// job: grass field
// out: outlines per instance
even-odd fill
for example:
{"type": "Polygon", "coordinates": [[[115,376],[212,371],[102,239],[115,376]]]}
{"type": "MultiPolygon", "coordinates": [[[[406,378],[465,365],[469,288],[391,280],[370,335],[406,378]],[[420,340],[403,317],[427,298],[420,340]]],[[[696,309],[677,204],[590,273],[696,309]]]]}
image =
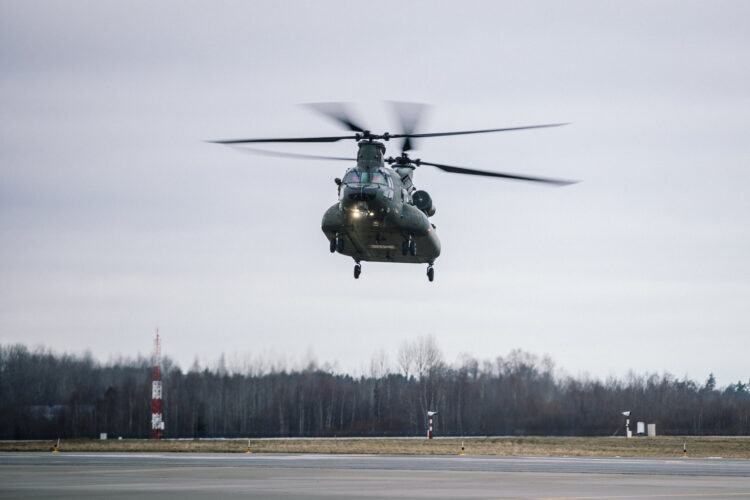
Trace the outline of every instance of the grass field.
{"type": "MultiPolygon", "coordinates": [[[[441,455],[458,454],[463,440],[467,455],[575,456],[670,457],[682,457],[683,444],[686,443],[689,457],[750,458],[750,437],[692,437],[663,436],[650,438],[643,437],[628,439],[621,437],[513,437],[467,438],[440,438],[432,440],[408,438],[368,439],[259,439],[250,441],[250,450],[254,453],[398,454],[441,455]]],[[[191,452],[214,453],[242,453],[248,450],[248,440],[114,440],[73,439],[61,441],[60,452],[191,452]]],[[[0,441],[0,451],[50,451],[55,442],[49,441],[0,441]]]]}

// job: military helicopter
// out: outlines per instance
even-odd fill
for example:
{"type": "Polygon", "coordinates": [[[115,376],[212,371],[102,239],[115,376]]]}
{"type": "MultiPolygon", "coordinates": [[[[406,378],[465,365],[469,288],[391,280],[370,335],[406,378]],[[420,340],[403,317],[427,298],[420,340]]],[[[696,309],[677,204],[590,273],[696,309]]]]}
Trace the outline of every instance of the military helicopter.
{"type": "Polygon", "coordinates": [[[263,143],[324,143],[352,140],[357,141],[358,153],[356,158],[289,153],[250,148],[242,148],[252,153],[287,158],[344,161],[356,161],[356,165],[348,169],[342,179],[336,178],[339,201],[328,209],[323,216],[322,229],[329,242],[329,251],[352,257],[355,262],[353,277],[358,280],[362,271],[361,261],[413,263],[427,264],[427,278],[433,282],[435,273],[434,264],[441,251],[441,245],[436,233],[436,226],[428,220],[437,210],[428,192],[416,189],[413,179],[415,169],[423,165],[435,167],[446,172],[536,182],[561,186],[578,182],[572,181],[473,169],[429,162],[411,158],[408,153],[414,146],[413,139],[434,137],[500,132],[561,126],[566,123],[560,123],[478,130],[431,133],[415,133],[425,106],[418,103],[393,103],[401,126],[401,133],[374,134],[353,120],[344,103],[321,103],[307,105],[351,131],[351,135],[318,137],[222,140],[210,142],[228,145],[263,143]],[[386,142],[392,139],[403,139],[398,157],[386,157],[386,142]]]}

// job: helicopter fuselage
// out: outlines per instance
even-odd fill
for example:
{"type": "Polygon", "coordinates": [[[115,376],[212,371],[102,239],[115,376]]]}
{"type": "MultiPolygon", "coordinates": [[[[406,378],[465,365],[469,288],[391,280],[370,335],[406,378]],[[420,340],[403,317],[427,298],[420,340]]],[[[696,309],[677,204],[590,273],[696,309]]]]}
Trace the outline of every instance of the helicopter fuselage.
{"type": "MultiPolygon", "coordinates": [[[[329,241],[330,251],[349,256],[355,260],[354,279],[359,278],[362,270],[361,261],[427,263],[427,278],[433,282],[435,271],[433,265],[441,250],[435,227],[428,219],[436,213],[430,194],[413,186],[413,170],[421,165],[430,166],[449,173],[526,181],[560,186],[576,183],[573,181],[477,169],[431,162],[409,158],[409,151],[414,150],[414,140],[420,138],[492,133],[555,127],[566,124],[562,123],[443,132],[417,133],[416,128],[425,105],[412,103],[393,103],[401,125],[399,133],[372,133],[353,120],[345,103],[311,103],[311,108],[332,119],[349,131],[350,135],[336,136],[222,140],[213,142],[230,145],[263,143],[332,143],[344,140],[356,140],[358,144],[356,167],[349,169],[343,179],[335,179],[339,189],[339,201],[325,212],[321,227],[329,241]],[[385,146],[381,141],[387,141],[402,138],[400,156],[384,158],[385,146]]],[[[347,157],[337,157],[262,150],[250,150],[258,154],[288,158],[349,161],[356,161],[347,157]]]]}
{"type": "Polygon", "coordinates": [[[331,250],[352,257],[356,262],[363,261],[415,263],[426,263],[431,265],[440,254],[440,243],[434,226],[429,220],[427,213],[415,206],[411,195],[414,190],[411,180],[413,167],[391,168],[384,165],[383,158],[385,149],[382,143],[371,141],[359,142],[357,166],[347,171],[342,181],[337,182],[339,186],[339,201],[328,209],[323,216],[322,229],[331,244],[331,250]]]}

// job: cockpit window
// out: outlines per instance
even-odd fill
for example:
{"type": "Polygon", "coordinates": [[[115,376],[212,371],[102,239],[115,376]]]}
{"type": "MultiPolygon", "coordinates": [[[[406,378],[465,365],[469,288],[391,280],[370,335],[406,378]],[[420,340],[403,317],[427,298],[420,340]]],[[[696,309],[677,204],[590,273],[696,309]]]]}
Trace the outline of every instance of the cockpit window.
{"type": "Polygon", "coordinates": [[[374,173],[352,170],[346,174],[343,180],[345,184],[361,183],[368,184],[374,184],[389,185],[385,175],[380,172],[372,172],[374,173]]]}
{"type": "Polygon", "coordinates": [[[359,183],[361,182],[360,177],[360,172],[356,171],[349,171],[345,176],[343,180],[343,182],[347,184],[352,183],[359,183]]]}

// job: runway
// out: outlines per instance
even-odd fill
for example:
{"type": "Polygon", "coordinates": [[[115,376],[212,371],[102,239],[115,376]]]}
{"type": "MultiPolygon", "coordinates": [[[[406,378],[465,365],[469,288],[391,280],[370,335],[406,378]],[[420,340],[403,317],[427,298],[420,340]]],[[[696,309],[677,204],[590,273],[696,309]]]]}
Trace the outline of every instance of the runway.
{"type": "Polygon", "coordinates": [[[0,458],[0,498],[134,498],[204,498],[210,496],[242,496],[248,498],[287,499],[313,498],[486,499],[680,499],[750,498],[750,460],[708,459],[655,459],[609,458],[358,455],[257,455],[219,454],[1,453],[0,458]]]}

